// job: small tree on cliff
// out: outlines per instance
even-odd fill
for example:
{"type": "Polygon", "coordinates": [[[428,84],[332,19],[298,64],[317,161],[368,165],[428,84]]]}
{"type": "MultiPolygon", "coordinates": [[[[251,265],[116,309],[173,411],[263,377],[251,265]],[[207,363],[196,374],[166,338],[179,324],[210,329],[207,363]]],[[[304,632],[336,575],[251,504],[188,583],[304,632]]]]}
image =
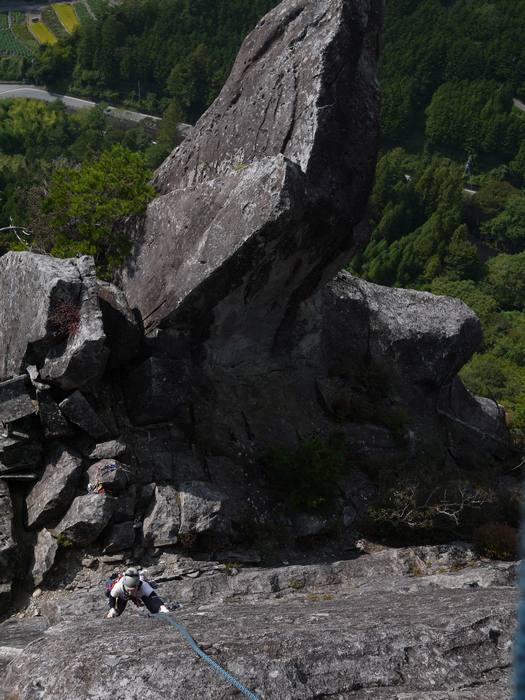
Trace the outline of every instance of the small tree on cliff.
{"type": "Polygon", "coordinates": [[[123,228],[116,223],[125,216],[141,214],[154,195],[154,188],[148,183],[152,173],[146,169],[143,154],[134,153],[119,145],[115,145],[108,151],[102,153],[98,158],[79,167],[61,167],[53,173],[46,195],[41,204],[41,211],[49,230],[45,248],[58,257],[70,257],[78,253],[94,255],[98,273],[102,277],[108,277],[130,252],[131,243],[123,228]]]}

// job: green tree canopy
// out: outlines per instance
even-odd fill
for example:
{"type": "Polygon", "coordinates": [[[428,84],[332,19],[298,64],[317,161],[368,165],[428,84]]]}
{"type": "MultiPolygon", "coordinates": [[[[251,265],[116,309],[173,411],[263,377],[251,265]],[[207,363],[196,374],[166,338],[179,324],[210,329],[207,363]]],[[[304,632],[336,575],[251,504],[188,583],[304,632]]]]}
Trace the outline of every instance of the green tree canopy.
{"type": "Polygon", "coordinates": [[[109,276],[114,268],[119,265],[130,251],[131,245],[122,225],[115,225],[124,217],[142,213],[155,192],[149,183],[151,173],[146,169],[143,155],[131,152],[120,145],[116,145],[95,160],[80,167],[63,167],[56,170],[52,177],[48,195],[43,202],[42,209],[52,233],[52,254],[61,257],[70,257],[78,253],[93,255],[99,272],[103,277],[109,276]]]}

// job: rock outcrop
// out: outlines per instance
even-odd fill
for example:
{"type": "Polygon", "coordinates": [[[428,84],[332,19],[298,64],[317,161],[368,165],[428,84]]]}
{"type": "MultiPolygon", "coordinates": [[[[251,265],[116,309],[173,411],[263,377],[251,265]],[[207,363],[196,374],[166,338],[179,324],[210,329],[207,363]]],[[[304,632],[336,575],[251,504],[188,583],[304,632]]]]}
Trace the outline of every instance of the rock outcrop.
{"type": "Polygon", "coordinates": [[[104,370],[108,355],[98,302],[94,261],[89,257],[80,257],[64,262],[45,256],[28,253],[7,253],[0,260],[0,380],[11,378],[23,372],[28,365],[36,365],[43,380],[55,383],[66,390],[91,386],[99,380],[104,370]]]}
{"type": "Polygon", "coordinates": [[[382,8],[380,0],[365,5],[359,0],[285,0],[262,20],[242,46],[230,76],[218,98],[185,141],[160,168],[155,182],[163,195],[149,206],[143,229],[136,237],[136,249],[122,280],[130,306],[140,309],[146,329],[169,325],[191,327],[193,335],[223,335],[242,348],[272,344],[275,332],[301,301],[348,260],[358,243],[374,168],[378,130],[378,88],[376,77],[382,8]]]}

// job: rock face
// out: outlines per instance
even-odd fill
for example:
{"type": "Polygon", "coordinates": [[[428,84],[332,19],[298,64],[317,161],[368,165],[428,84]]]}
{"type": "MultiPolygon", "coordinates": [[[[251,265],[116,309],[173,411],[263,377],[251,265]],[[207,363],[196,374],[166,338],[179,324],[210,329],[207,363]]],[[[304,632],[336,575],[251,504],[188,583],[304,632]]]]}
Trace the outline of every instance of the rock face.
{"type": "Polygon", "coordinates": [[[225,494],[213,489],[207,484],[200,482],[188,482],[180,485],[179,490],[179,497],[181,513],[180,533],[199,533],[222,528],[226,526],[219,515],[227,498],[225,494]]]}
{"type": "MultiPolygon", "coordinates": [[[[517,565],[475,562],[467,548],[423,547],[409,550],[391,550],[331,564],[244,570],[234,577],[215,571],[194,579],[159,584],[159,593],[165,600],[182,599],[185,606],[174,614],[213,658],[261,698],[290,700],[332,697],[359,700],[378,698],[477,700],[505,700],[510,696],[517,565]],[[425,564],[423,574],[409,574],[417,560],[425,564]]],[[[132,610],[110,624],[100,619],[104,605],[96,588],[44,600],[40,607],[55,622],[37,642],[22,620],[19,633],[30,644],[5,673],[2,688],[7,696],[28,700],[34,696],[34,681],[38,679],[40,694],[64,700],[80,697],[104,697],[124,692],[138,697],[233,698],[235,690],[196,657],[178,631],[161,620],[149,619],[132,610]],[[128,644],[131,637],[135,648],[149,649],[149,654],[132,653],[128,644]],[[71,650],[81,645],[84,652],[71,661],[71,650]]],[[[16,635],[6,629],[6,652],[16,653],[16,635]]]]}
{"type": "MultiPolygon", "coordinates": [[[[13,565],[16,545],[13,538],[12,529],[12,521],[13,513],[11,500],[8,486],[4,481],[0,480],[0,585],[10,584],[13,573],[13,565]]],[[[0,596],[0,611],[3,607],[2,603],[9,603],[8,594],[4,597],[8,600],[2,601],[0,596]]]]}
{"type": "Polygon", "coordinates": [[[378,90],[375,78],[382,3],[377,1],[364,6],[360,0],[286,0],[265,17],[243,45],[230,76],[218,99],[196,126],[191,135],[160,168],[156,180],[163,196],[149,205],[144,228],[136,238],[137,249],[124,276],[124,289],[131,307],[140,309],[147,330],[162,325],[191,323],[193,333],[235,335],[237,344],[268,342],[288,314],[340,265],[345,252],[348,260],[359,236],[356,230],[365,213],[377,147],[378,117],[378,90]]]}
{"type": "Polygon", "coordinates": [[[82,470],[82,459],[77,453],[62,445],[56,444],[46,456],[44,473],[41,478],[35,485],[27,497],[27,521],[28,527],[38,527],[56,524],[57,520],[65,513],[75,494],[82,470]]]}
{"type": "Polygon", "coordinates": [[[180,524],[180,509],[176,491],[172,486],[166,485],[155,488],[154,503],[144,521],[143,529],[145,542],[156,546],[163,546],[177,543],[180,524]]]}
{"type": "Polygon", "coordinates": [[[104,370],[108,354],[97,297],[94,261],[87,256],[66,261],[29,253],[9,253],[0,258],[0,372],[0,381],[22,373],[27,365],[36,365],[43,380],[54,382],[66,390],[88,386],[98,381],[104,370]]]}

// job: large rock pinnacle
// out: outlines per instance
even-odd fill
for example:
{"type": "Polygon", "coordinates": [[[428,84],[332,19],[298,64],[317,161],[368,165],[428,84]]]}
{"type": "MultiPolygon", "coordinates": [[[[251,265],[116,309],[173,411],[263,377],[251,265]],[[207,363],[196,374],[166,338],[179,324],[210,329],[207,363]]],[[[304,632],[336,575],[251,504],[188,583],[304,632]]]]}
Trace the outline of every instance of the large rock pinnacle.
{"type": "Polygon", "coordinates": [[[358,0],[286,0],[266,16],[244,42],[230,76],[219,97],[197,124],[190,137],[170,156],[157,172],[156,183],[162,195],[149,206],[143,229],[137,235],[135,253],[122,279],[130,305],[142,311],[146,329],[173,325],[190,329],[200,339],[223,332],[225,316],[229,319],[228,335],[252,335],[247,318],[266,316],[255,342],[271,342],[283,321],[321,284],[349,259],[359,240],[375,163],[378,127],[378,91],[376,74],[382,2],[358,0]],[[232,309],[237,317],[232,326],[232,309]]]}

